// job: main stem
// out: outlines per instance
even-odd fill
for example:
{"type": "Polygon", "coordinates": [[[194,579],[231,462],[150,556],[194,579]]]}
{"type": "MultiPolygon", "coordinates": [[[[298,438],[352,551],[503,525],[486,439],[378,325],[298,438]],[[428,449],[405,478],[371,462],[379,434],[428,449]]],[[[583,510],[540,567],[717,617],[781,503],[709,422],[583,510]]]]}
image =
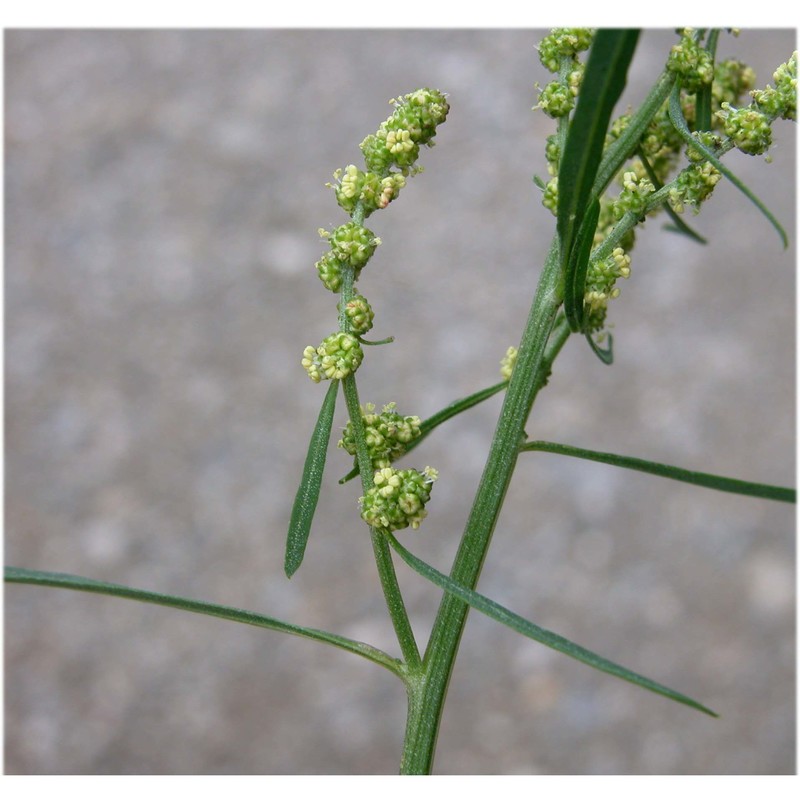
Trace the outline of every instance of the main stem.
{"type": "MultiPolygon", "coordinates": [[[[543,384],[541,376],[546,354],[546,348],[562,299],[559,293],[559,248],[557,236],[550,248],[521,341],[515,367],[506,394],[487,461],[450,575],[452,579],[464,586],[475,589],[525,434],[525,426],[537,392],[543,384]]],[[[419,680],[408,684],[409,710],[400,774],[429,774],[432,767],[436,742],[448,686],[469,609],[464,602],[446,593],[442,600],[423,662],[423,672],[419,680]]]]}

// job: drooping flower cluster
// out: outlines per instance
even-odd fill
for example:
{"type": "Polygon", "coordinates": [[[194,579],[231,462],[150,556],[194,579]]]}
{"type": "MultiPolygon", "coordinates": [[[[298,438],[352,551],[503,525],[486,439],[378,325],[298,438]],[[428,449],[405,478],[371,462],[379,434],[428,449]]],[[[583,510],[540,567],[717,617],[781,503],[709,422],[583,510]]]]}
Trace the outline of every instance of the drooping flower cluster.
{"type": "Polygon", "coordinates": [[[390,467],[385,467],[375,472],[372,486],[360,500],[362,518],[371,526],[383,532],[390,532],[410,527],[417,529],[427,514],[425,506],[430,498],[430,491],[439,474],[435,470],[427,466],[421,473],[414,469],[396,470],[390,467]]]}
{"type": "MultiPolygon", "coordinates": [[[[396,412],[396,403],[390,403],[384,406],[380,414],[376,414],[374,405],[368,402],[361,410],[365,439],[372,465],[375,470],[387,467],[406,452],[407,446],[421,435],[420,420],[418,416],[402,416],[396,412]]],[[[351,455],[356,456],[356,439],[352,421],[348,421],[338,445],[351,455]]]]}

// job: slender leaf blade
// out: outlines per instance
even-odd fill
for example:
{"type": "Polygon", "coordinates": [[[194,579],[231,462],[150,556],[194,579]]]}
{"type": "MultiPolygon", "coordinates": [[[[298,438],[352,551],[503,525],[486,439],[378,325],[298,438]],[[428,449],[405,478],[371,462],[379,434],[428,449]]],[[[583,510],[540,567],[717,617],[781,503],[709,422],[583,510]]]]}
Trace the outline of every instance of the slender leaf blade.
{"type": "Polygon", "coordinates": [[[5,582],[60,588],[118,597],[169,607],[290,634],[328,644],[361,656],[382,666],[399,675],[402,671],[400,662],[378,649],[366,644],[331,633],[286,622],[251,611],[183,597],[159,593],[62,573],[47,572],[14,567],[5,567],[5,582]]]}
{"type": "Polygon", "coordinates": [[[457,583],[452,579],[416,557],[400,544],[394,536],[389,533],[388,538],[391,545],[411,568],[443,590],[457,597],[475,609],[523,635],[601,671],[715,717],[717,714],[691,698],[606,659],[582,647],[559,635],[536,625],[486,597],[457,583]]]}
{"type": "Polygon", "coordinates": [[[740,480],[707,473],[699,472],[647,460],[543,441],[533,441],[523,445],[520,451],[532,451],[547,452],[584,459],[651,474],[703,487],[736,494],[789,503],[796,503],[796,489],[740,480]]]}
{"type": "Polygon", "coordinates": [[[335,405],[339,381],[333,380],[325,396],[315,428],[310,441],[303,472],[293,506],[287,537],[284,567],[287,577],[291,578],[302,563],[319,496],[335,410],[335,405]]]}
{"type": "Polygon", "coordinates": [[[639,30],[601,29],[596,33],[591,47],[577,104],[570,126],[559,170],[558,188],[557,228],[561,243],[561,262],[564,269],[568,263],[575,237],[590,201],[593,186],[602,155],[611,114],[626,84],[627,72],[638,40],[639,30]]]}
{"type": "Polygon", "coordinates": [[[600,211],[600,202],[596,197],[590,204],[576,237],[565,275],[564,304],[565,315],[572,331],[577,332],[583,328],[585,289],[589,260],[600,211]]]}
{"type": "Polygon", "coordinates": [[[609,366],[613,364],[614,357],[613,344],[613,336],[611,333],[607,333],[608,345],[604,348],[602,348],[595,342],[590,333],[586,333],[585,336],[591,348],[595,354],[604,364],[609,366]]]}

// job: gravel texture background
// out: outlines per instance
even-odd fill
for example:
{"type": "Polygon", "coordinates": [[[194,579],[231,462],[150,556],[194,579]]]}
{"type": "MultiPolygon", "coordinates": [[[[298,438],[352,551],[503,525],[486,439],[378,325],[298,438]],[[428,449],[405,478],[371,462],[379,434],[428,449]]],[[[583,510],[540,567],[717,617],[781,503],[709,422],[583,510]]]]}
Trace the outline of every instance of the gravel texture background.
{"type": "MultiPolygon", "coordinates": [[[[389,114],[388,98],[427,84],[450,93],[451,115],[401,198],[369,222],[384,242],[359,283],[377,311],[375,338],[395,334],[395,345],[370,350],[359,374],[360,398],[426,417],[452,400],[498,380],[498,361],[519,336],[554,223],[530,177],[544,172],[543,142],[553,123],[531,107],[546,76],[535,51],[540,32],[520,30],[11,31],[6,34],[6,562],[218,601],[337,632],[396,651],[356,504],[357,486],[336,486],[350,459],[333,449],[306,562],[290,583],[281,571],[285,530],[311,430],[324,392],[299,367],[301,350],[335,329],[335,304],[312,267],[324,248],[315,231],[345,221],[325,183],[334,169],[359,159],[358,143],[389,114]]],[[[481,591],[548,628],[701,700],[723,715],[716,721],[576,664],[474,613],[467,627],[440,734],[436,770],[443,773],[792,773],[795,768],[795,547],[793,507],[698,489],[546,453],[522,458],[481,579],[481,591]]],[[[64,591],[11,585],[5,592],[6,772],[16,774],[157,773],[393,773],[398,767],[405,712],[403,687],[387,672],[315,643],[166,609],[64,591]]],[[[568,342],[528,427],[529,435],[767,482],[794,483],[794,126],[778,123],[773,165],[735,153],[727,160],[791,229],[790,250],[731,185],[723,184],[695,224],[713,243],[705,249],[649,220],[633,253],[633,274],[612,309],[617,363],[606,369],[579,338],[568,342]]],[[[418,555],[448,570],[484,461],[501,399],[494,398],[433,435],[409,462],[441,471],[425,526],[403,538],[418,555]]],[[[738,55],[755,67],[762,86],[795,47],[792,30],[759,30],[721,39],[720,55],[738,55]]],[[[676,38],[671,31],[650,31],[641,40],[626,98],[640,100],[676,38]]],[[[401,566],[400,577],[423,644],[438,603],[438,591],[401,566]]]]}

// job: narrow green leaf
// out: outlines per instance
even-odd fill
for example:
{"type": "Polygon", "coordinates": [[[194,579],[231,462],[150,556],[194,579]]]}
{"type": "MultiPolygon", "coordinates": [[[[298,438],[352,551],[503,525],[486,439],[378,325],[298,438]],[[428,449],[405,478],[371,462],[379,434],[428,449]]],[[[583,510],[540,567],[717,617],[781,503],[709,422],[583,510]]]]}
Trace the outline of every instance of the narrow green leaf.
{"type": "Polygon", "coordinates": [[[785,247],[788,247],[788,237],[783,228],[775,217],[758,197],[737,177],[733,174],[711,150],[691,134],[683,114],[680,102],[680,86],[678,82],[674,87],[670,98],[669,115],[673,125],[685,142],[704,154],[709,162],[732,182],[762,213],[777,231],[785,247]]]}
{"type": "Polygon", "coordinates": [[[608,345],[604,348],[602,348],[595,342],[590,333],[586,333],[586,338],[593,351],[604,364],[609,366],[613,364],[613,336],[611,333],[607,333],[608,345]]]}
{"type": "Polygon", "coordinates": [[[400,544],[393,535],[387,534],[390,544],[410,567],[443,590],[455,596],[475,609],[523,635],[601,671],[715,717],[717,714],[694,700],[684,695],[608,660],[572,642],[561,636],[534,624],[486,597],[459,584],[412,554],[400,544]]]}
{"type": "Polygon", "coordinates": [[[459,399],[422,421],[420,425],[421,433],[420,437],[411,442],[406,450],[408,452],[418,445],[431,431],[448,420],[486,400],[505,389],[508,385],[508,381],[503,381],[480,390],[466,397],[459,399]]]}
{"type": "Polygon", "coordinates": [[[572,331],[577,332],[581,330],[583,325],[585,287],[590,255],[600,211],[600,202],[596,197],[590,204],[576,237],[565,274],[564,303],[564,309],[566,317],[572,331]]]}
{"type": "Polygon", "coordinates": [[[625,86],[627,73],[639,36],[639,30],[601,29],[596,33],[591,47],[577,104],[569,129],[559,170],[558,187],[557,229],[560,238],[562,270],[566,271],[575,237],[591,200],[592,189],[602,157],[606,134],[613,109],[625,86]]]}
{"type": "Polygon", "coordinates": [[[796,503],[796,489],[756,483],[699,472],[641,459],[596,451],[543,441],[534,441],[523,444],[521,451],[541,451],[580,458],[655,475],[716,490],[748,496],[790,503],[796,503]]]}
{"type": "Polygon", "coordinates": [[[403,676],[401,663],[384,652],[369,645],[334,634],[285,622],[250,611],[182,597],[163,594],[61,573],[55,573],[12,567],[5,567],[5,582],[11,583],[29,584],[75,590],[124,598],[197,613],[286,633],[328,644],[361,656],[388,669],[398,675],[403,676]]]}
{"type": "Polygon", "coordinates": [[[300,484],[294,502],[287,537],[284,570],[289,579],[296,571],[302,562],[319,496],[334,414],[339,381],[333,380],[325,396],[316,425],[311,438],[300,484]]]}
{"type": "MultiPolygon", "coordinates": [[[[685,223],[683,219],[672,208],[666,200],[662,205],[675,226],[664,226],[665,229],[684,234],[701,244],[707,244],[707,240],[685,223]]],[[[663,189],[663,184],[655,173],[651,165],[642,150],[638,148],[636,154],[644,166],[649,178],[653,184],[656,191],[663,189]]]]}

